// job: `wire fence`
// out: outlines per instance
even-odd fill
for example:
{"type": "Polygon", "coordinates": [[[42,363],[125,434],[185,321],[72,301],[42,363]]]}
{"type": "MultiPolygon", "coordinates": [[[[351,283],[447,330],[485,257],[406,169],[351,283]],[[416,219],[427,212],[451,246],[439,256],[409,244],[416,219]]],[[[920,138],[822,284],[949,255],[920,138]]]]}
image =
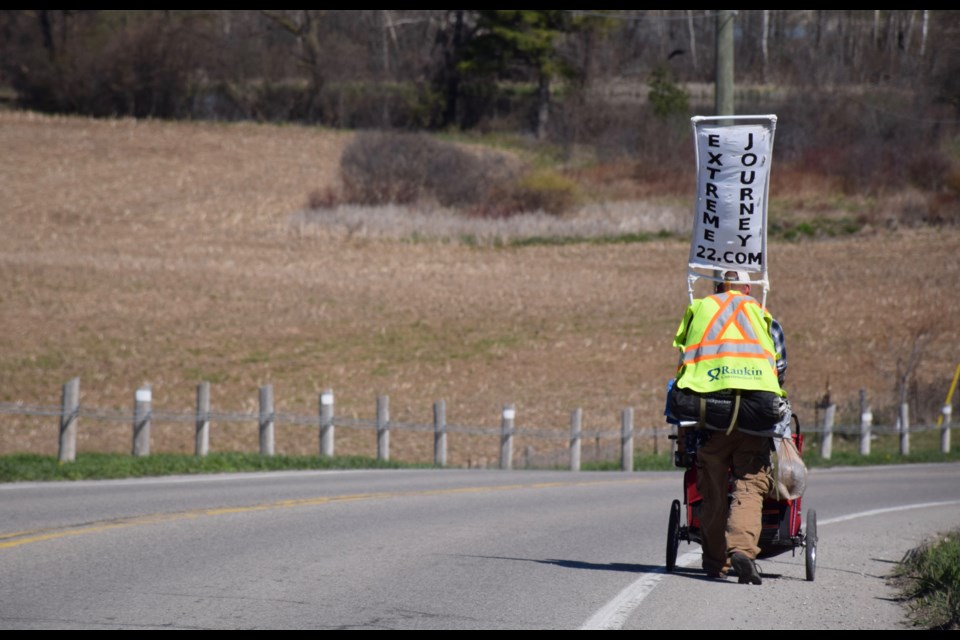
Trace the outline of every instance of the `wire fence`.
{"type": "MultiPolygon", "coordinates": [[[[169,411],[153,408],[149,386],[136,390],[133,411],[90,407],[79,403],[79,378],[64,384],[61,406],[55,406],[10,402],[0,403],[0,415],[21,416],[58,424],[58,458],[66,463],[75,459],[78,433],[89,430],[89,422],[132,425],[132,452],[134,456],[150,455],[151,427],[160,424],[195,425],[195,454],[202,457],[210,453],[210,425],[258,425],[261,455],[275,455],[276,428],[284,425],[312,428],[319,434],[311,448],[322,456],[333,456],[341,439],[348,439],[342,430],[375,432],[376,436],[376,458],[390,460],[390,435],[402,437],[406,434],[429,434],[433,436],[433,464],[447,467],[447,438],[457,438],[459,457],[466,460],[465,466],[511,468],[567,468],[578,470],[583,462],[618,462],[623,470],[632,470],[635,441],[649,440],[655,452],[669,452],[669,426],[634,429],[632,409],[623,409],[620,430],[581,428],[582,413],[579,409],[572,413],[569,428],[516,427],[516,412],[512,405],[504,405],[499,426],[452,424],[446,422],[445,402],[434,404],[434,422],[430,424],[390,420],[389,396],[377,397],[376,419],[335,416],[333,392],[328,390],[321,394],[318,413],[309,415],[274,412],[272,386],[260,387],[260,407],[258,412],[212,411],[209,407],[209,384],[198,385],[196,412],[169,411]],[[496,442],[495,449],[483,440],[496,442]]],[[[112,435],[130,442],[128,436],[112,435]]],[[[302,431],[296,434],[302,442],[302,431]]]]}
{"type": "MultiPolygon", "coordinates": [[[[516,412],[512,405],[504,405],[499,426],[474,426],[447,423],[444,401],[435,402],[433,424],[393,421],[389,418],[389,396],[377,397],[376,419],[335,416],[333,392],[329,389],[320,395],[319,413],[311,415],[274,412],[273,393],[270,384],[260,388],[260,408],[258,412],[211,411],[209,405],[209,383],[198,384],[196,412],[154,410],[149,386],[136,390],[134,411],[88,407],[79,403],[79,378],[64,384],[61,406],[37,405],[15,402],[0,403],[0,415],[14,415],[48,420],[59,424],[58,456],[61,461],[75,460],[78,424],[93,422],[132,425],[132,455],[150,455],[151,424],[194,424],[195,454],[202,457],[210,453],[210,424],[257,424],[262,455],[275,455],[275,429],[282,425],[316,428],[319,446],[311,446],[320,456],[333,456],[336,449],[336,429],[376,433],[376,459],[390,460],[390,434],[433,434],[433,464],[447,467],[447,437],[458,437],[459,456],[467,461],[465,466],[581,469],[582,462],[618,463],[622,470],[633,471],[633,456],[638,441],[644,450],[673,455],[676,429],[664,423],[661,427],[634,428],[632,408],[622,409],[620,429],[583,429],[581,409],[571,412],[569,428],[516,427],[516,412]],[[493,448],[482,441],[497,440],[497,453],[491,453],[493,448]]],[[[893,425],[873,425],[868,418],[855,425],[834,425],[835,406],[825,407],[822,423],[802,428],[808,442],[823,458],[831,458],[834,446],[868,455],[874,446],[904,454],[910,453],[911,435],[926,450],[937,448],[943,453],[950,453],[950,412],[946,410],[938,423],[910,425],[906,405],[893,425]]]]}

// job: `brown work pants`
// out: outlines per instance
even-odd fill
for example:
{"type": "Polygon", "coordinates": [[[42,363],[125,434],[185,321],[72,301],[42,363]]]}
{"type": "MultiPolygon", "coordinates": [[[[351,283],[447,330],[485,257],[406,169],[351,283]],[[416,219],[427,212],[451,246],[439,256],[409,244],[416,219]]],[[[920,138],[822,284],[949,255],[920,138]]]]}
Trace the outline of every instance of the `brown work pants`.
{"type": "Polygon", "coordinates": [[[765,437],[750,435],[735,430],[729,434],[716,431],[697,451],[697,487],[702,499],[700,518],[703,555],[703,568],[710,573],[726,573],[730,566],[730,558],[734,552],[741,552],[754,560],[760,552],[758,544],[761,528],[762,505],[771,483],[770,464],[771,440],[765,437]]]}

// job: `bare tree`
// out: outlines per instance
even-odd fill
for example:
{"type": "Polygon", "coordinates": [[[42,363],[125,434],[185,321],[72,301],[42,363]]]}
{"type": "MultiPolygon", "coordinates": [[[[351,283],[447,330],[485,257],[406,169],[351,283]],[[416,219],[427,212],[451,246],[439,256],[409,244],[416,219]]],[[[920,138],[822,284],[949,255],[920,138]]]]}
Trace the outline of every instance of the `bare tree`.
{"type": "Polygon", "coordinates": [[[905,422],[907,400],[910,389],[916,385],[916,375],[924,356],[925,351],[935,336],[937,329],[930,321],[920,323],[913,329],[909,349],[898,355],[896,363],[896,390],[901,417],[905,422]]]}
{"type": "Polygon", "coordinates": [[[260,12],[272,22],[295,37],[298,45],[296,57],[308,75],[310,85],[306,113],[307,119],[312,121],[321,118],[320,102],[321,93],[326,79],[324,62],[321,51],[320,28],[323,11],[308,10],[271,11],[263,10],[260,12]]]}

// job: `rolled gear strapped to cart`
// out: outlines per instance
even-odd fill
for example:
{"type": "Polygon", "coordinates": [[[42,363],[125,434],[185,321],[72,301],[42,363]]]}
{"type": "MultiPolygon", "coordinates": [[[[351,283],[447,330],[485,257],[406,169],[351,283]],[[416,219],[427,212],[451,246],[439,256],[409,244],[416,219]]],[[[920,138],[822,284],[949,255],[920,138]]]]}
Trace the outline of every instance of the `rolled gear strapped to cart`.
{"type": "MultiPolygon", "coordinates": [[[[762,316],[769,326],[772,319],[765,307],[769,288],[767,238],[767,205],[772,148],[777,119],[775,115],[692,117],[697,166],[697,194],[687,276],[690,310],[695,306],[694,285],[701,279],[719,284],[725,281],[724,274],[736,273],[736,285],[763,286],[761,303],[745,295],[733,300],[715,295],[709,302],[719,307],[691,346],[682,349],[677,380],[670,381],[665,412],[668,422],[677,427],[671,438],[676,442],[675,465],[685,468],[683,502],[686,506],[686,525],[681,522],[681,501],[673,500],[670,513],[666,557],[667,571],[674,571],[679,541],[702,543],[700,521],[702,498],[697,489],[697,449],[710,433],[739,431],[773,439],[774,489],[763,501],[759,542],[760,558],[804,548],[807,581],[815,577],[817,535],[815,510],[807,513],[806,531],[801,526],[801,503],[806,484],[806,469],[800,457],[803,445],[799,421],[782,390],[782,369],[779,381],[771,383],[768,367],[777,365],[771,338],[756,329],[762,316]],[[683,374],[695,369],[703,383],[696,382],[696,375],[684,379],[683,374]],[[737,366],[712,366],[732,362],[737,366]]],[[[681,332],[689,318],[685,316],[681,332]]]]}

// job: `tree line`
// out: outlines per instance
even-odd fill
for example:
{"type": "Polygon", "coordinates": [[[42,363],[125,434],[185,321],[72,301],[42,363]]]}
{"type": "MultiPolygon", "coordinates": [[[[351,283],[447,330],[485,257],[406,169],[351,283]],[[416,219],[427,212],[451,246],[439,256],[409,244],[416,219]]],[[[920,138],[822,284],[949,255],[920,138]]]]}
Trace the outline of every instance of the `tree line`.
{"type": "MultiPolygon", "coordinates": [[[[501,131],[520,132],[569,147],[592,144],[601,156],[643,157],[654,129],[661,140],[666,123],[686,135],[689,115],[712,113],[718,12],[707,10],[383,10],[0,10],[0,83],[5,99],[24,109],[105,117],[285,121],[348,128],[501,131]]],[[[867,138],[875,142],[842,163],[880,167],[889,160],[876,144],[914,144],[918,152],[954,132],[960,111],[960,14],[952,11],[912,10],[745,10],[734,12],[737,112],[782,114],[794,122],[778,139],[779,155],[796,159],[867,138]]],[[[913,173],[927,175],[943,161],[925,157],[913,173]]],[[[671,163],[659,150],[656,164],[671,163]]],[[[689,149],[677,153],[686,164],[689,149]]]]}

